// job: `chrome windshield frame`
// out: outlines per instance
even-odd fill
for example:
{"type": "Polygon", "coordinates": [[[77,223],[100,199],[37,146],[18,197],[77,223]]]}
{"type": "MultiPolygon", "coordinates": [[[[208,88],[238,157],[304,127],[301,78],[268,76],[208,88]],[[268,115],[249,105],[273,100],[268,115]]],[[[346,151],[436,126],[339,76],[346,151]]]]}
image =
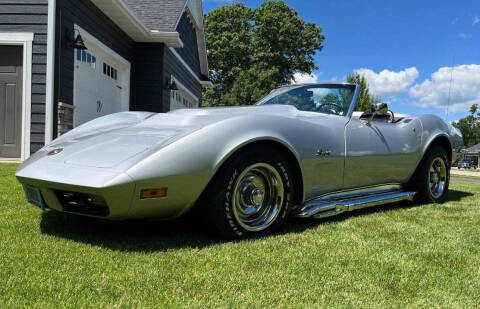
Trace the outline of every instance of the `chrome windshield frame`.
{"type": "Polygon", "coordinates": [[[354,112],[357,105],[360,94],[361,86],[357,84],[353,84],[355,85],[355,90],[354,95],[352,99],[352,103],[350,105],[349,110],[346,116],[350,119],[353,115],[353,111],[354,112]]]}

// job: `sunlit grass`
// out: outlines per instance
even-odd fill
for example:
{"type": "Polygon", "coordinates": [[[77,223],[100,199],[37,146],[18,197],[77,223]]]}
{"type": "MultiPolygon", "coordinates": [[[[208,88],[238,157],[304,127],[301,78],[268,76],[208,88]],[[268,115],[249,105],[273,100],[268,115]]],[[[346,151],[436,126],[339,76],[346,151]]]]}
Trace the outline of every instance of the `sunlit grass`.
{"type": "Polygon", "coordinates": [[[346,307],[477,307],[480,301],[480,184],[453,182],[448,202],[442,205],[413,206],[409,203],[401,203],[363,211],[323,221],[294,221],[289,223],[284,233],[261,239],[236,242],[221,242],[204,231],[204,227],[186,219],[171,223],[139,222],[111,222],[41,211],[25,202],[21,187],[13,176],[16,165],[4,164],[0,169],[0,308],[13,307],[155,307],[323,307],[327,306],[346,307]]]}

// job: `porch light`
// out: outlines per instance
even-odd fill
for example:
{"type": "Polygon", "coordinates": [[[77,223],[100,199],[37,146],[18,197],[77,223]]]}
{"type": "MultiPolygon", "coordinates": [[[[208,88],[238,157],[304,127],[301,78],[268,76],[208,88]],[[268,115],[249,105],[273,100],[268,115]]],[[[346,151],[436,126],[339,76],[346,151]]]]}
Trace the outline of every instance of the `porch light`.
{"type": "Polygon", "coordinates": [[[76,31],[77,32],[78,32],[77,36],[75,37],[73,41],[71,41],[69,45],[74,48],[80,50],[87,50],[87,47],[86,47],[82,37],[78,29],[75,29],[74,32],[74,36],[76,31]]]}
{"type": "Polygon", "coordinates": [[[172,81],[168,86],[168,89],[172,91],[175,91],[179,90],[175,82],[176,81],[172,81]]]}

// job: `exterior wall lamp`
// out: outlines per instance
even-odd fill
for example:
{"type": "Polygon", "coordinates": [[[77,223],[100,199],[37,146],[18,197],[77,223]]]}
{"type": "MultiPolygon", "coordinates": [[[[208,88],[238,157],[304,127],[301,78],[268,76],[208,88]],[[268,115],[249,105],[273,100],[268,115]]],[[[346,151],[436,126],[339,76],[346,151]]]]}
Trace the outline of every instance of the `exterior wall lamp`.
{"type": "Polygon", "coordinates": [[[179,90],[175,82],[176,81],[171,81],[171,82],[167,84],[167,89],[172,91],[176,91],[179,90]]]}
{"type": "Polygon", "coordinates": [[[80,50],[87,50],[87,47],[86,47],[82,37],[79,30],[78,29],[74,29],[74,37],[73,41],[70,41],[69,44],[70,47],[80,50]],[[75,33],[78,32],[78,33],[75,37],[75,33]]]}

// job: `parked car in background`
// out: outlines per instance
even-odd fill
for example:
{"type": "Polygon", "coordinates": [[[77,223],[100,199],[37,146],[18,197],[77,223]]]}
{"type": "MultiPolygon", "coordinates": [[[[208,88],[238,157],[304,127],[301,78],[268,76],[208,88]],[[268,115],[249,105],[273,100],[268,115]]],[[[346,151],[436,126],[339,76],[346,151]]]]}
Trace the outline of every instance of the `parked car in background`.
{"type": "Polygon", "coordinates": [[[262,235],[279,229],[290,215],[302,218],[322,218],[357,209],[395,201],[415,199],[422,202],[435,203],[444,202],[449,185],[452,149],[460,149],[462,137],[458,130],[434,115],[394,115],[385,103],[377,103],[367,112],[354,112],[360,92],[360,85],[345,83],[287,85],[273,91],[255,106],[226,108],[187,109],[161,114],[138,112],[118,113],[93,120],[67,133],[43,148],[20,166],[16,175],[24,187],[28,201],[42,208],[116,220],[132,218],[177,218],[195,206],[201,220],[207,220],[222,235],[228,238],[238,238],[262,235]]]}
{"type": "Polygon", "coordinates": [[[460,160],[457,165],[458,169],[463,169],[461,168],[468,169],[472,168],[476,169],[477,167],[475,163],[472,159],[467,158],[463,158],[465,159],[460,160]]]}

